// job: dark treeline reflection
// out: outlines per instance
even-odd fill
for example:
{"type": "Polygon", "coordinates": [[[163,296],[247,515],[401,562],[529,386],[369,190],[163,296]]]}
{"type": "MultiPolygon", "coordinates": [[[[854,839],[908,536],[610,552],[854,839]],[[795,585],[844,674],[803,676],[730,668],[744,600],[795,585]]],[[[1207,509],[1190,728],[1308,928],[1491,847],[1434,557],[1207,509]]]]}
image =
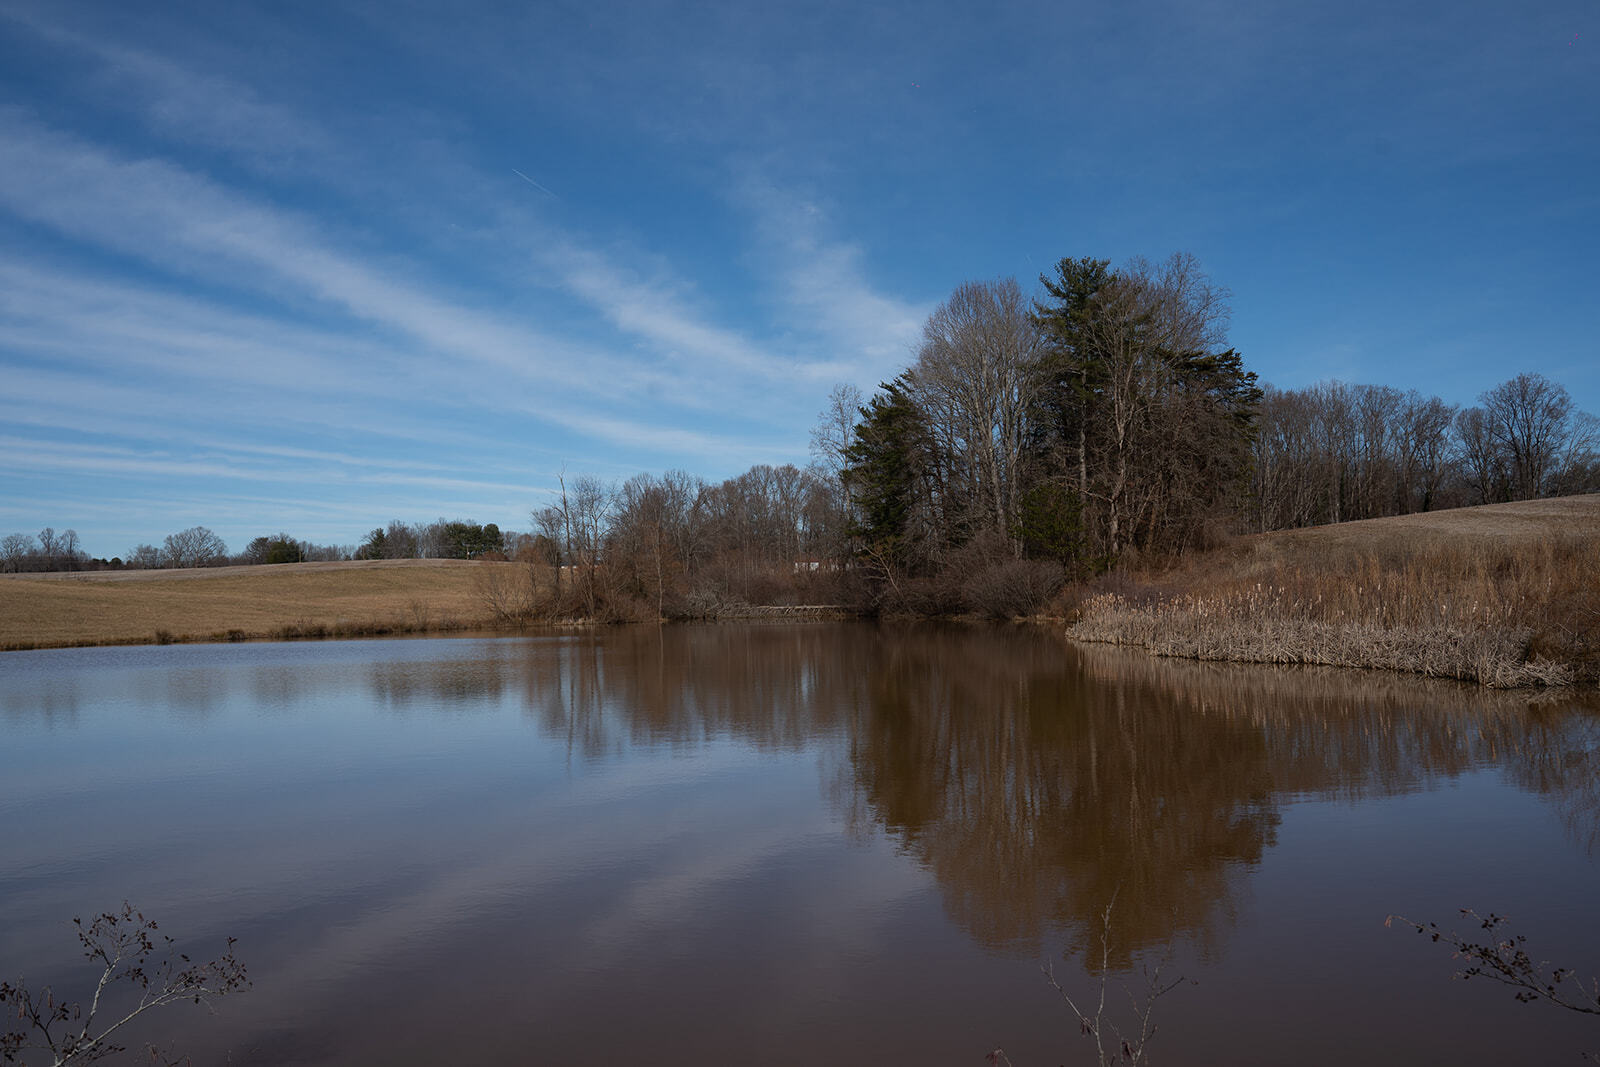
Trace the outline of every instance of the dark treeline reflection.
{"type": "Polygon", "coordinates": [[[1520,788],[1553,801],[1571,835],[1590,852],[1600,846],[1600,695],[1590,691],[1495,691],[1447,682],[1428,682],[1390,673],[1311,668],[1266,671],[1242,665],[1154,659],[1139,652],[1089,645],[1074,652],[1084,672],[1108,685],[1139,679],[1208,715],[1222,714],[1259,725],[1270,742],[1276,791],[1348,799],[1405,792],[1476,767],[1495,766],[1520,788]]]}
{"type": "Polygon", "coordinates": [[[566,738],[581,755],[602,756],[626,743],[647,745],[689,743],[730,735],[762,748],[799,749],[850,722],[850,710],[871,666],[871,626],[801,626],[781,625],[633,627],[530,645],[521,664],[525,709],[550,735],[566,738]]]}
{"type": "Polygon", "coordinates": [[[1232,912],[1231,875],[1240,864],[1252,864],[1273,841],[1278,819],[1268,733],[1250,721],[1228,715],[1201,715],[1181,693],[1164,691],[1142,677],[1100,679],[1079,668],[1071,648],[1034,631],[941,632],[898,643],[875,672],[851,741],[858,818],[863,812],[895,834],[938,876],[950,914],[984,944],[1032,947],[1048,929],[1064,934],[1074,949],[1086,949],[1099,939],[1101,911],[1116,894],[1110,953],[1113,966],[1125,965],[1132,952],[1186,935],[1207,943],[1217,918],[1232,912]]]}
{"type": "Polygon", "coordinates": [[[1101,912],[1114,893],[1111,965],[1184,936],[1204,950],[1227,930],[1240,874],[1273,846],[1283,801],[1299,795],[1351,799],[1411,791],[1474,768],[1496,766],[1520,786],[1551,798],[1573,834],[1592,848],[1600,833],[1600,716],[1572,696],[1546,699],[1355,671],[1280,670],[1159,660],[1140,653],[1074,646],[1038,628],[841,625],[640,627],[490,644],[483,659],[381,666],[369,674],[374,692],[392,707],[418,700],[445,709],[467,699],[515,700],[548,736],[561,739],[578,758],[603,759],[630,746],[691,746],[722,737],[784,751],[835,739],[825,776],[841,815],[864,834],[880,827],[935,874],[951,915],[985,945],[1020,950],[1063,936],[1075,951],[1098,946],[1101,912]]]}

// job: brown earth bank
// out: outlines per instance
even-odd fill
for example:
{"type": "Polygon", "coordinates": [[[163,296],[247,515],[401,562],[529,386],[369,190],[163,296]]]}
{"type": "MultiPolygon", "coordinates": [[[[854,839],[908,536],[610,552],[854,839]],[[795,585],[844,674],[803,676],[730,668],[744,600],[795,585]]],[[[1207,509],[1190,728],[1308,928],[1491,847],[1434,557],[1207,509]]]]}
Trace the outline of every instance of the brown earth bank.
{"type": "Polygon", "coordinates": [[[1506,687],[1600,682],[1600,495],[1483,506],[1247,536],[1216,549],[1160,564],[1133,565],[1068,593],[1063,604],[1069,635],[1079,640],[1138,646],[1160,655],[1210,660],[1380,668],[1506,687]]]}

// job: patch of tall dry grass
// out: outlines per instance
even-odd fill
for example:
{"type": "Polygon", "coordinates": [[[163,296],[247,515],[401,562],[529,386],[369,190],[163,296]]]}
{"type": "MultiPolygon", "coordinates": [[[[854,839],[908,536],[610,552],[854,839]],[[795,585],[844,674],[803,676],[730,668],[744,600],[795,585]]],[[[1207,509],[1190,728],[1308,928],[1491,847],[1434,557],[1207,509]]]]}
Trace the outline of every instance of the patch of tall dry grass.
{"type": "Polygon", "coordinates": [[[1077,639],[1143,647],[1157,654],[1207,660],[1377,668],[1472,681],[1497,688],[1600,680],[1600,538],[1593,533],[1547,530],[1516,538],[1434,534],[1398,529],[1356,541],[1317,536],[1316,530],[1256,538],[1190,560],[1174,570],[1119,575],[1083,593],[1068,633],[1077,639]]]}

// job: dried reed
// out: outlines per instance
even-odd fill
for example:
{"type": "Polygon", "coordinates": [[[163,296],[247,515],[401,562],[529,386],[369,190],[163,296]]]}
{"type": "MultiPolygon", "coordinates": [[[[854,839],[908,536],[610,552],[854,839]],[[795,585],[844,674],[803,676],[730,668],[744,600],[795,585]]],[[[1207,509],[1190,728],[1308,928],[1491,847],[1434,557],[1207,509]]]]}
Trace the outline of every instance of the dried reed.
{"type": "Polygon", "coordinates": [[[1069,632],[1077,639],[1143,647],[1156,654],[1207,660],[1377,668],[1472,681],[1495,687],[1566,684],[1600,677],[1600,538],[1591,533],[1548,529],[1516,537],[1436,534],[1421,536],[1412,529],[1376,533],[1362,542],[1315,536],[1316,531],[1258,538],[1187,560],[1175,569],[1120,575],[1083,597],[1069,632]]]}

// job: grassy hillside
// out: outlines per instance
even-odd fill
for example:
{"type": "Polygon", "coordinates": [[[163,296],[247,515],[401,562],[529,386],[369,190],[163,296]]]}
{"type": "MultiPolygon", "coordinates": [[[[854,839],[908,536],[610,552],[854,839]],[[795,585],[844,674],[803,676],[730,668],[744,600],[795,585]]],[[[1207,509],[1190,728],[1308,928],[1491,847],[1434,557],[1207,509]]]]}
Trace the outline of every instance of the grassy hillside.
{"type": "Polygon", "coordinates": [[[304,564],[169,571],[136,571],[0,576],[0,649],[284,637],[420,632],[489,625],[490,615],[477,591],[483,568],[514,566],[438,559],[304,564]]]}
{"type": "Polygon", "coordinates": [[[1168,567],[1131,568],[1082,590],[1068,612],[1072,637],[1142,647],[1158,654],[1203,659],[1385,668],[1506,686],[1600,680],[1600,495],[1478,507],[1251,536],[1168,567]]]}

